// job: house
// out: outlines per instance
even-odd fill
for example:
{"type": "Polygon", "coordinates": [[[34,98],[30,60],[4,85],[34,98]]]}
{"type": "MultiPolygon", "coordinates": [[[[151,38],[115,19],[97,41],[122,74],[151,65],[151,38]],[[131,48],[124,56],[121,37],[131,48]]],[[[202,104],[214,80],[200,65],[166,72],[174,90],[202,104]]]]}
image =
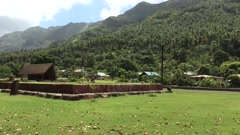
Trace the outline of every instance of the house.
{"type": "Polygon", "coordinates": [[[45,64],[32,64],[24,66],[20,72],[19,71],[19,75],[23,77],[25,75],[29,76],[28,77],[28,80],[38,80],[36,81],[45,80],[49,80],[53,81],[56,80],[56,76],[54,67],[53,63],[49,63],[45,64]]]}
{"type": "Polygon", "coordinates": [[[87,71],[83,69],[76,69],[78,70],[74,70],[74,75],[78,77],[85,77],[87,75],[87,71]]]}
{"type": "Polygon", "coordinates": [[[217,81],[223,81],[223,77],[220,77],[208,75],[198,75],[194,76],[190,76],[191,79],[195,81],[199,81],[203,79],[209,78],[217,81]]]}
{"type": "Polygon", "coordinates": [[[188,72],[184,72],[184,75],[191,76],[196,76],[197,74],[197,73],[190,71],[186,71],[188,72]]]}
{"type": "Polygon", "coordinates": [[[97,75],[97,76],[102,77],[103,77],[110,76],[102,72],[98,72],[97,75]]]}
{"type": "Polygon", "coordinates": [[[139,74],[139,80],[142,81],[142,76],[155,77],[159,77],[160,76],[157,72],[153,72],[145,71],[139,74]]]}
{"type": "Polygon", "coordinates": [[[96,76],[97,76],[97,79],[103,79],[101,80],[108,78],[110,76],[102,72],[98,72],[96,76]]]}
{"type": "Polygon", "coordinates": [[[151,72],[145,71],[141,73],[140,76],[146,75],[149,76],[161,76],[156,72],[151,72]]]}

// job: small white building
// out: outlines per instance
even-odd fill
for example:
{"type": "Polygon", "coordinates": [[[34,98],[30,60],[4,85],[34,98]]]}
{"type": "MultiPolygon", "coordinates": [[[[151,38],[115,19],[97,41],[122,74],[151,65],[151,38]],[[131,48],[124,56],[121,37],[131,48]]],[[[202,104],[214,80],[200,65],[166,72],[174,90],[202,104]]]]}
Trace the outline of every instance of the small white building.
{"type": "Polygon", "coordinates": [[[109,75],[107,75],[107,74],[102,72],[98,72],[97,75],[97,79],[105,79],[109,77],[109,75]]]}
{"type": "Polygon", "coordinates": [[[208,78],[218,81],[223,81],[224,79],[225,78],[216,76],[206,75],[197,75],[195,76],[190,76],[191,79],[195,81],[199,81],[203,79],[208,78]]]}

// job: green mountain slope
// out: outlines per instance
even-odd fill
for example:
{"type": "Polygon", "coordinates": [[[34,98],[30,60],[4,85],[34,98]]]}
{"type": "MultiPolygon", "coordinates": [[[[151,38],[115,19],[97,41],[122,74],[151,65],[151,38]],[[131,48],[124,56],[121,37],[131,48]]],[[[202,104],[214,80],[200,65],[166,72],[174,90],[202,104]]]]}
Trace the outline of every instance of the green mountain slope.
{"type": "Polygon", "coordinates": [[[132,9],[117,17],[110,17],[103,21],[90,24],[84,23],[70,23],[64,26],[51,27],[46,29],[40,27],[36,27],[30,28],[23,32],[19,32],[12,34],[8,34],[0,38],[0,53],[4,52],[8,52],[24,50],[43,48],[50,46],[50,44],[57,42],[61,40],[65,40],[70,38],[75,35],[84,31],[89,30],[80,36],[86,39],[100,35],[106,34],[115,31],[123,26],[136,23],[139,23],[147,17],[152,15],[160,9],[170,8],[174,8],[187,5],[193,1],[194,0],[189,0],[190,2],[181,2],[171,1],[159,4],[150,4],[145,2],[141,2],[132,9]],[[95,31],[90,30],[95,27],[95,31]]]}
{"type": "Polygon", "coordinates": [[[198,2],[200,0],[187,0],[183,1],[173,0],[168,0],[170,1],[158,4],[151,4],[146,2],[142,2],[138,4],[133,8],[127,11],[123,14],[116,17],[110,17],[103,21],[103,25],[104,25],[109,28],[116,29],[122,26],[134,23],[139,23],[143,20],[149,16],[153,15],[155,13],[159,10],[161,9],[162,10],[174,8],[178,8],[190,5],[191,4],[198,2]]]}
{"type": "Polygon", "coordinates": [[[83,33],[79,35],[78,34],[78,38],[85,39],[83,40],[87,40],[90,38],[99,36],[111,33],[116,31],[124,26],[133,24],[137,23],[141,23],[142,21],[148,17],[153,15],[154,14],[159,10],[163,10],[176,9],[188,6],[198,2],[200,0],[188,0],[184,1],[180,0],[181,1],[175,0],[169,0],[169,1],[158,4],[151,4],[146,2],[142,2],[136,5],[135,7],[116,17],[110,17],[102,21],[99,26],[94,29],[83,33]]]}
{"type": "Polygon", "coordinates": [[[138,4],[132,9],[127,11],[123,14],[116,17],[110,17],[103,21],[103,25],[104,25],[109,28],[116,29],[122,26],[127,25],[133,23],[138,23],[145,19],[147,17],[154,14],[157,11],[161,8],[161,4],[151,4],[146,2],[142,2],[138,4]]]}
{"type": "Polygon", "coordinates": [[[86,23],[68,23],[70,24],[65,25],[67,26],[61,27],[55,30],[48,33],[45,38],[47,40],[55,40],[64,39],[68,39],[74,35],[75,35],[83,31],[88,28],[88,25],[90,24],[86,23]]]}
{"type": "Polygon", "coordinates": [[[117,17],[110,17],[107,19],[103,21],[89,24],[87,23],[70,23],[64,26],[52,27],[48,29],[46,29],[38,27],[34,27],[27,30],[23,32],[18,32],[18,34],[8,34],[0,38],[0,53],[5,52],[9,52],[16,51],[33,49],[44,48],[48,47],[49,45],[53,43],[58,42],[58,40],[65,40],[83,31],[88,30],[82,37],[85,37],[87,40],[89,37],[93,37],[111,32],[112,32],[125,25],[128,25],[134,23],[138,23],[140,22],[148,16],[152,15],[153,14],[158,10],[163,7],[161,4],[150,4],[145,2],[141,2],[132,9],[121,15],[117,17]],[[92,27],[96,29],[97,33],[91,33],[94,31],[91,31],[92,27]]]}
{"type": "Polygon", "coordinates": [[[132,23],[127,25],[123,25],[114,30],[110,27],[105,27],[108,25],[101,24],[97,27],[83,32],[62,43],[64,46],[54,46],[54,43],[49,49],[42,49],[26,52],[19,52],[16,54],[2,54],[0,58],[0,63],[2,64],[17,60],[18,63],[25,63],[30,56],[32,63],[45,62],[53,62],[61,69],[69,69],[69,72],[75,69],[83,67],[89,71],[102,70],[113,76],[121,77],[122,74],[126,77],[135,76],[131,73],[134,71],[160,71],[162,57],[161,54],[163,51],[164,59],[164,80],[174,84],[183,81],[178,79],[183,77],[183,72],[190,71],[194,71],[200,74],[208,74],[222,76],[226,77],[230,74],[239,72],[240,67],[236,66],[230,70],[225,67],[220,67],[222,63],[227,62],[238,61],[240,57],[240,2],[231,0],[190,0],[186,2],[186,0],[171,0],[164,3],[160,4],[161,8],[152,15],[148,16],[140,22],[132,23]]]}
{"type": "MultiPolygon", "coordinates": [[[[122,27],[128,25],[136,23],[140,23],[143,20],[149,16],[153,15],[155,13],[160,9],[162,9],[166,7],[165,3],[164,5],[163,3],[157,4],[151,4],[146,2],[142,2],[138,4],[135,7],[116,17],[110,17],[106,19],[99,23],[99,26],[95,27],[94,30],[89,30],[77,36],[79,38],[87,40],[93,37],[95,37],[111,33],[116,31],[122,27]]],[[[173,5],[171,4],[166,5],[168,6],[169,7],[173,5]]]]}
{"type": "Polygon", "coordinates": [[[33,27],[26,30],[22,32],[17,32],[5,35],[0,38],[0,53],[7,52],[11,52],[16,51],[33,49],[44,48],[49,47],[52,42],[60,40],[65,40],[79,33],[80,33],[86,29],[90,29],[93,24],[83,23],[70,23],[64,26],[52,27],[51,27],[47,29],[39,27],[33,27]]]}

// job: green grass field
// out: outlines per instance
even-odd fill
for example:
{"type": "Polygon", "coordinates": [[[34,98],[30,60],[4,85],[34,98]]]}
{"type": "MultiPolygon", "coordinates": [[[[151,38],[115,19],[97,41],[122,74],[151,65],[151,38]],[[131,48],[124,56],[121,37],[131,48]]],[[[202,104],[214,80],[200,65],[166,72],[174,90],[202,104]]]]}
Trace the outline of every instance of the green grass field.
{"type": "Polygon", "coordinates": [[[172,94],[166,93],[151,95],[125,96],[121,97],[107,98],[92,100],[68,101],[48,99],[31,96],[24,96],[20,95],[16,96],[9,96],[9,94],[0,93],[0,135],[6,135],[19,134],[26,135],[30,134],[33,135],[37,134],[44,135],[87,135],[104,134],[108,135],[129,134],[129,135],[136,134],[150,134],[148,135],[159,134],[169,135],[178,134],[188,134],[213,135],[218,134],[229,135],[240,134],[240,93],[228,92],[189,91],[179,90],[175,90],[172,94]]]}

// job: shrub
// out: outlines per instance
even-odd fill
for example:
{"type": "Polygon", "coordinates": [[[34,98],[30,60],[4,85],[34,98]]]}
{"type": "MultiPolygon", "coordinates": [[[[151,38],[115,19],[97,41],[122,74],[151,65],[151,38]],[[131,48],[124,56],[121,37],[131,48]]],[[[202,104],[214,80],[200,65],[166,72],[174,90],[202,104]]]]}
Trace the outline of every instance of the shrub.
{"type": "Polygon", "coordinates": [[[240,77],[237,75],[232,75],[228,76],[228,78],[230,81],[230,87],[240,87],[240,77]]]}
{"type": "Polygon", "coordinates": [[[141,82],[142,80],[143,82],[148,83],[149,81],[149,77],[147,75],[143,75],[141,78],[141,82]]]}
{"type": "Polygon", "coordinates": [[[223,87],[228,87],[229,85],[229,83],[225,82],[220,82],[220,85],[218,86],[223,87]]]}
{"type": "Polygon", "coordinates": [[[204,87],[220,87],[220,82],[214,80],[209,78],[206,78],[204,79],[199,82],[199,86],[204,87]]]}
{"type": "Polygon", "coordinates": [[[193,82],[188,78],[179,78],[177,81],[177,85],[182,86],[192,86],[193,84],[193,82]]]}
{"type": "Polygon", "coordinates": [[[165,85],[171,85],[172,83],[172,82],[171,78],[167,77],[165,77],[164,76],[163,81],[162,83],[160,79],[160,83],[164,84],[165,85]]]}
{"type": "Polygon", "coordinates": [[[11,68],[10,68],[6,66],[0,66],[0,78],[4,78],[9,77],[9,75],[13,74],[12,73],[11,68]]]}
{"type": "Polygon", "coordinates": [[[153,83],[163,83],[161,81],[161,77],[157,77],[157,76],[153,78],[153,83]]]}
{"type": "Polygon", "coordinates": [[[126,79],[125,75],[121,75],[120,78],[119,80],[118,78],[118,82],[128,82],[128,79],[126,79]]]}
{"type": "Polygon", "coordinates": [[[68,80],[70,82],[77,82],[78,81],[77,78],[73,77],[69,77],[68,80]]]}
{"type": "Polygon", "coordinates": [[[82,82],[86,81],[88,80],[84,77],[82,77],[82,79],[81,77],[79,81],[82,82]]]}

